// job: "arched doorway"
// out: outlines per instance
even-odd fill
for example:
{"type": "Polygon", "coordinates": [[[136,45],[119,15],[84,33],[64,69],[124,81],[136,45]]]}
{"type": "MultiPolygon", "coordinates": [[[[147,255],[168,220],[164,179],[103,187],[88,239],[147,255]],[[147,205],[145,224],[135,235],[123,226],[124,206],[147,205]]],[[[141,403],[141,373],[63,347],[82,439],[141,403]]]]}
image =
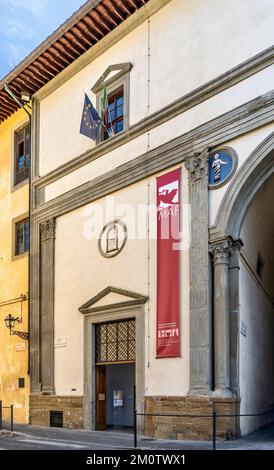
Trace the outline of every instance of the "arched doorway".
{"type": "MultiPolygon", "coordinates": [[[[221,305],[216,286],[214,288],[214,303],[224,320],[222,324],[214,311],[214,324],[216,328],[214,357],[215,365],[215,379],[221,376],[221,386],[225,384],[225,391],[241,398],[241,413],[258,413],[269,409],[274,403],[274,254],[274,241],[274,132],[259,145],[242,166],[225,194],[217,216],[215,226],[210,228],[211,243],[214,247],[214,271],[222,274],[221,305]]],[[[248,418],[241,418],[241,433],[245,434],[267,423],[274,415],[265,415],[264,417],[248,418]]]]}
{"type": "MultiPolygon", "coordinates": [[[[241,399],[241,413],[263,412],[274,406],[274,174],[271,175],[256,193],[245,215],[240,233],[243,244],[240,257],[240,276],[239,289],[240,311],[240,336],[239,380],[241,399]]],[[[266,416],[262,418],[247,418],[241,421],[241,429],[244,434],[265,423],[271,416],[266,416]]]]}

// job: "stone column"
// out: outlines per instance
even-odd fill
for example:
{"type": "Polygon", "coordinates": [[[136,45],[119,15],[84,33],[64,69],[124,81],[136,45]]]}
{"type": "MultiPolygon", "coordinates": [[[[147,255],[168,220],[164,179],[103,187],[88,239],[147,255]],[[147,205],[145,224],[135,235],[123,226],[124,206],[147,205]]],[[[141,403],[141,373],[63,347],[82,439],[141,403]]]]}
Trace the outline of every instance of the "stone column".
{"type": "Polygon", "coordinates": [[[212,369],[211,365],[212,361],[211,315],[209,307],[209,266],[208,241],[208,151],[201,153],[197,153],[186,159],[185,165],[189,172],[189,202],[191,206],[191,235],[190,258],[190,387],[189,394],[198,395],[207,395],[212,387],[212,369]]]}
{"type": "Polygon", "coordinates": [[[54,385],[54,251],[55,229],[55,219],[51,219],[40,224],[40,311],[40,362],[41,388],[42,394],[55,394],[54,385]]]}
{"type": "Polygon", "coordinates": [[[215,380],[215,394],[222,396],[231,396],[230,385],[230,346],[229,323],[229,285],[228,272],[229,258],[233,250],[233,240],[229,237],[214,242],[210,246],[209,250],[213,257],[214,269],[214,358],[215,380]]]}
{"type": "Polygon", "coordinates": [[[240,392],[239,389],[239,322],[239,281],[240,259],[240,251],[243,245],[242,240],[236,240],[233,244],[233,252],[230,257],[229,270],[229,297],[230,315],[229,313],[230,320],[229,324],[230,340],[230,383],[231,391],[238,397],[240,392]]]}

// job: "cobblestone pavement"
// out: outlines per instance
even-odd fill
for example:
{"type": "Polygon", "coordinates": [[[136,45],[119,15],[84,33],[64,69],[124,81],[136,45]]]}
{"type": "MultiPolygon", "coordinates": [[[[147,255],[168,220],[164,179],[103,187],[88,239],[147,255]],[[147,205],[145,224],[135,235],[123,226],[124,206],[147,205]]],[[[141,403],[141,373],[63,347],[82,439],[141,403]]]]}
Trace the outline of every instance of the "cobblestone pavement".
{"type": "MultiPolygon", "coordinates": [[[[0,435],[0,450],[103,450],[126,449],[133,449],[133,432],[114,431],[94,431],[74,430],[54,428],[48,428],[25,425],[16,425],[12,435],[7,430],[0,435]]],[[[217,441],[217,449],[230,450],[274,450],[274,424],[273,424],[238,440],[230,441],[217,441]]],[[[159,449],[190,450],[212,450],[212,442],[182,441],[153,439],[142,436],[138,436],[138,449],[146,449],[155,450],[159,449]]]]}

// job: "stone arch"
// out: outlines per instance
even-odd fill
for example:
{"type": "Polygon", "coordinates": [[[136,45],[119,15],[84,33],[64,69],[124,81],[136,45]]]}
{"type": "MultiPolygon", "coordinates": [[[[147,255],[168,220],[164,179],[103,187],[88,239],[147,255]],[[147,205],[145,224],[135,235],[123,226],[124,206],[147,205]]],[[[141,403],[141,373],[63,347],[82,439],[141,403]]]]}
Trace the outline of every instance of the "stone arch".
{"type": "Polygon", "coordinates": [[[274,132],[272,132],[255,148],[241,167],[229,186],[221,202],[214,225],[209,228],[210,244],[210,250],[213,255],[214,275],[214,291],[213,296],[214,326],[215,334],[214,338],[215,390],[220,389],[220,394],[231,393],[236,396],[240,395],[239,382],[239,359],[240,355],[239,346],[239,316],[240,306],[239,297],[240,287],[239,280],[240,252],[242,244],[239,239],[242,225],[249,206],[259,190],[274,172],[274,132]],[[216,370],[225,377],[225,386],[216,387],[216,370]],[[229,344],[228,348],[224,348],[223,344],[229,344]],[[217,339],[218,335],[222,338],[222,342],[217,339]],[[218,363],[221,364],[218,371],[218,363]],[[220,367],[225,364],[225,368],[220,367]],[[222,322],[220,325],[220,317],[222,322]]]}
{"type": "Polygon", "coordinates": [[[223,198],[217,214],[215,224],[210,229],[211,235],[214,239],[219,234],[230,236],[236,241],[239,237],[242,223],[246,212],[255,194],[268,178],[274,171],[274,131],[256,147],[242,166],[229,186],[223,198]]]}

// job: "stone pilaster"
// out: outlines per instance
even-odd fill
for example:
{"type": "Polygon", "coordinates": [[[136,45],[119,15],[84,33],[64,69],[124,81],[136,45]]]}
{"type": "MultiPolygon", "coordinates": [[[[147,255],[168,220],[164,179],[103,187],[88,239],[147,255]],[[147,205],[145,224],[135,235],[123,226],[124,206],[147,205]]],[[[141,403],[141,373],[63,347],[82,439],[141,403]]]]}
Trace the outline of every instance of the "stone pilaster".
{"type": "Polygon", "coordinates": [[[211,357],[211,317],[209,307],[209,291],[208,287],[209,269],[208,240],[208,151],[201,153],[197,153],[186,159],[185,165],[189,172],[189,202],[191,206],[191,235],[190,258],[190,387],[189,394],[200,395],[206,394],[211,390],[212,382],[211,357]]]}
{"type": "Polygon", "coordinates": [[[230,349],[229,318],[229,285],[228,274],[229,258],[233,251],[233,243],[232,238],[228,237],[216,241],[210,245],[209,250],[212,256],[214,267],[214,348],[215,392],[222,396],[231,394],[230,387],[230,349]]]}
{"type": "Polygon", "coordinates": [[[54,255],[55,233],[55,219],[50,219],[40,224],[40,370],[41,390],[43,394],[55,394],[54,385],[54,255]]]}

